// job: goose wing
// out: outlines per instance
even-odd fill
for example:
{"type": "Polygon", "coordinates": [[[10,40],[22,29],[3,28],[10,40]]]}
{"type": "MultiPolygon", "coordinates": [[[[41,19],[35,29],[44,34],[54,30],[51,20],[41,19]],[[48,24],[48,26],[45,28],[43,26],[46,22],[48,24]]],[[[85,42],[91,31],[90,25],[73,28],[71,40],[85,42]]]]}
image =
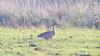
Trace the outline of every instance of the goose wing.
{"type": "Polygon", "coordinates": [[[48,31],[50,32],[45,32],[40,34],[39,36],[38,34],[38,37],[42,37],[47,38],[52,37],[55,33],[52,31],[48,31]]]}

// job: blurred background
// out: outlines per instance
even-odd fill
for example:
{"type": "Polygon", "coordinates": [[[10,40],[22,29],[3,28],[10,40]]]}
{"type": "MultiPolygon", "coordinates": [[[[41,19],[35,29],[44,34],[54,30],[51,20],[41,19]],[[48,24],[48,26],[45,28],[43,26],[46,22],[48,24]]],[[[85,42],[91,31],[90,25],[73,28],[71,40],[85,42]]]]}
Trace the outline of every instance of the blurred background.
{"type": "Polygon", "coordinates": [[[100,11],[99,13],[100,7],[100,0],[0,0],[0,26],[6,27],[10,27],[17,28],[24,27],[28,28],[35,27],[40,27],[40,28],[44,26],[48,28],[49,28],[55,23],[59,24],[57,26],[61,28],[69,27],[73,27],[88,28],[93,28],[100,29],[100,11]]]}

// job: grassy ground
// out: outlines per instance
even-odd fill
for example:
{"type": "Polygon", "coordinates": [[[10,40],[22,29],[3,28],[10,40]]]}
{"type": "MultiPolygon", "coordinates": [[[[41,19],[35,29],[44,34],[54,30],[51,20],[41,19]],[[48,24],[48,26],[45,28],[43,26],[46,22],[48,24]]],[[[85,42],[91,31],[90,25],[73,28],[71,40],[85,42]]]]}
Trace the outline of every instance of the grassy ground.
{"type": "Polygon", "coordinates": [[[0,56],[80,56],[84,55],[85,56],[100,56],[100,31],[96,30],[84,29],[74,29],[70,28],[62,29],[56,29],[56,34],[55,39],[54,39],[51,41],[49,41],[49,46],[47,42],[48,41],[42,40],[37,38],[37,35],[45,31],[44,29],[35,29],[37,28],[29,29],[15,29],[17,30],[13,29],[5,28],[0,28],[0,56]],[[34,43],[37,45],[35,46],[29,45],[33,43],[34,43]]]}

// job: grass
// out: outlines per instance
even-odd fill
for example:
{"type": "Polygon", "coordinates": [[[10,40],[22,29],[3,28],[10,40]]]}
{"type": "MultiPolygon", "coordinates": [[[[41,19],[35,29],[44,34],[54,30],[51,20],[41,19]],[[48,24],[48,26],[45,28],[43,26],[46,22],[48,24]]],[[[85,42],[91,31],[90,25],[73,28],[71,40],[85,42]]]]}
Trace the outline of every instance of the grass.
{"type": "Polygon", "coordinates": [[[100,56],[100,31],[91,29],[84,29],[72,28],[60,29],[56,29],[56,34],[55,38],[51,41],[49,42],[52,44],[48,45],[47,42],[48,41],[42,40],[37,38],[37,35],[45,31],[44,29],[39,29],[35,28],[31,29],[20,29],[22,30],[18,29],[2,28],[0,28],[0,56],[83,56],[81,55],[88,56],[100,56]],[[37,45],[35,46],[28,46],[32,43],[34,42],[37,45]]]}

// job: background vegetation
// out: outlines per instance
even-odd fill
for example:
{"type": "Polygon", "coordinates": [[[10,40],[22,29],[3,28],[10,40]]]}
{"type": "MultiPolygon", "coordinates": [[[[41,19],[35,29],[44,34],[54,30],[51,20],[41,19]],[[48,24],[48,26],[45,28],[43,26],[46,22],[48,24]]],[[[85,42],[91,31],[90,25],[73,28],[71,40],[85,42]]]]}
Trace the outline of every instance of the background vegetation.
{"type": "Polygon", "coordinates": [[[92,28],[94,25],[94,23],[97,17],[99,20],[100,16],[100,11],[99,13],[100,7],[100,1],[98,0],[0,0],[0,25],[2,26],[17,27],[32,27],[30,26],[40,27],[44,25],[44,26],[48,27],[52,26],[52,24],[56,22],[57,24],[58,22],[58,26],[61,27],[71,26],[74,27],[92,28]]]}

